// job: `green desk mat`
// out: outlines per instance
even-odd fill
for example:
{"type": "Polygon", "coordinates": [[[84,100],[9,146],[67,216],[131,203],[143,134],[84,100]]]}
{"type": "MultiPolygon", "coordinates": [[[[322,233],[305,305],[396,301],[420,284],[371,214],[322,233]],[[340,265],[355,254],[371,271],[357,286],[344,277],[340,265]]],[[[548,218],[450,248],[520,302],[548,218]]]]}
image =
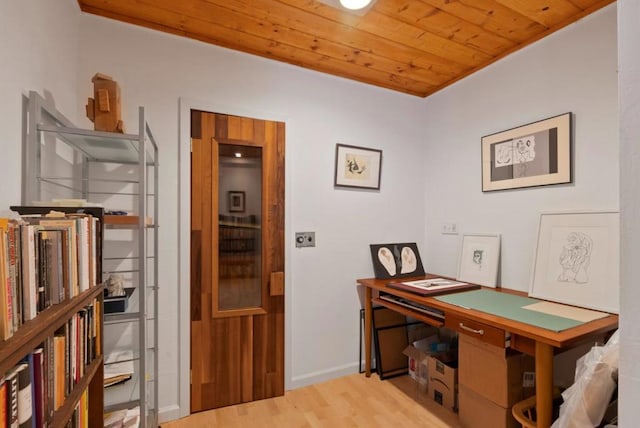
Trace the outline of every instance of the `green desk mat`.
{"type": "Polygon", "coordinates": [[[522,307],[539,302],[541,300],[516,295],[483,289],[437,296],[436,295],[435,299],[468,309],[472,309],[550,330],[557,332],[583,324],[583,322],[571,319],[526,309],[522,307]]]}

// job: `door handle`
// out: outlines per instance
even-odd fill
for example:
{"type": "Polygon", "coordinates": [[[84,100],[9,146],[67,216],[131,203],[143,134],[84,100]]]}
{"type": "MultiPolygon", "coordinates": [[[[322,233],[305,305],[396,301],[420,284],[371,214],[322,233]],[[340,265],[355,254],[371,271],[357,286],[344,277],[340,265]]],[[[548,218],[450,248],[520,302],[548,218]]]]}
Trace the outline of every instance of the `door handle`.
{"type": "Polygon", "coordinates": [[[278,271],[280,272],[271,272],[270,277],[270,296],[280,296],[284,295],[284,272],[278,271]]]}

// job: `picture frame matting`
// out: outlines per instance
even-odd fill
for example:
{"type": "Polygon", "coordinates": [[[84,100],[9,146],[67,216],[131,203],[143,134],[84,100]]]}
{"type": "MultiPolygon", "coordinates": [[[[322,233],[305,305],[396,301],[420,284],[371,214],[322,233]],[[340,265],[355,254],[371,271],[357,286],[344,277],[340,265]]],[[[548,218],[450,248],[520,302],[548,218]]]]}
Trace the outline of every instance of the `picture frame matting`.
{"type": "Polygon", "coordinates": [[[498,234],[464,234],[461,241],[458,262],[457,280],[496,288],[497,282],[500,257],[501,236],[498,234]]]}
{"type": "Polygon", "coordinates": [[[613,313],[619,313],[620,261],[620,227],[619,212],[614,210],[602,211],[577,211],[540,213],[540,217],[533,269],[529,292],[529,296],[561,303],[613,313]]]}

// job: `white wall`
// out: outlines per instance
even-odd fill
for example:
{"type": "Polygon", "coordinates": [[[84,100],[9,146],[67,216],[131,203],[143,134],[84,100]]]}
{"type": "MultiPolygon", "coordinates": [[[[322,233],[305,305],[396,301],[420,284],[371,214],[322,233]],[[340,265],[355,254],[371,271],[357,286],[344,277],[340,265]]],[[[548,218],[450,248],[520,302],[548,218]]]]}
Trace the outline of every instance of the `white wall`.
{"type": "Polygon", "coordinates": [[[125,129],[135,127],[135,107],[146,105],[154,135],[159,142],[161,159],[160,240],[163,244],[160,256],[161,299],[160,340],[160,406],[165,418],[177,416],[179,363],[178,354],[181,337],[188,344],[189,325],[178,326],[179,310],[189,312],[188,302],[178,298],[188,296],[189,279],[178,275],[178,230],[180,213],[188,220],[188,205],[180,207],[178,203],[179,156],[178,125],[178,99],[194,100],[201,105],[221,106],[222,112],[250,111],[262,118],[280,118],[286,122],[286,316],[287,330],[286,355],[286,385],[291,388],[358,370],[359,301],[354,279],[373,275],[368,245],[372,243],[418,241],[424,236],[423,195],[421,173],[422,145],[420,99],[189,40],[86,15],[82,20],[82,30],[79,101],[90,93],[90,77],[98,71],[113,76],[121,86],[125,129]],[[380,192],[340,190],[333,189],[334,158],[336,142],[383,149],[382,186],[380,192]],[[317,248],[294,249],[294,231],[316,231],[317,248]]]}
{"type": "Polygon", "coordinates": [[[0,1],[0,54],[2,58],[0,69],[0,92],[2,99],[0,106],[0,171],[5,182],[0,193],[0,209],[7,209],[9,205],[21,203],[22,96],[33,90],[38,92],[65,112],[67,117],[73,120],[78,110],[77,85],[78,48],[80,12],[76,2],[71,0],[53,2],[46,0],[36,0],[27,2],[11,1],[0,1]]]}
{"type": "Polygon", "coordinates": [[[637,405],[640,400],[640,365],[637,360],[640,353],[640,313],[637,306],[640,301],[640,288],[638,284],[640,277],[640,266],[638,262],[640,251],[640,229],[638,220],[640,215],[640,169],[638,162],[640,155],[640,120],[640,55],[640,28],[637,21],[640,16],[640,3],[635,0],[618,0],[618,7],[619,102],[620,122],[621,168],[621,241],[622,245],[621,300],[621,352],[619,389],[620,405],[619,409],[620,421],[619,426],[626,427],[636,426],[640,417],[640,409],[637,405]]]}
{"type": "Polygon", "coordinates": [[[426,99],[424,112],[425,140],[425,210],[426,216],[425,263],[429,271],[452,275],[456,275],[460,236],[440,234],[442,222],[455,222],[462,233],[498,233],[502,235],[502,285],[508,288],[528,291],[535,246],[540,211],[617,209],[619,182],[616,53],[616,7],[612,5],[506,58],[426,99]],[[481,193],[481,137],[570,111],[574,113],[574,179],[573,184],[481,193]]]}
{"type": "MultiPolygon", "coordinates": [[[[417,241],[427,270],[455,275],[459,237],[440,235],[440,223],[454,221],[462,231],[503,233],[503,285],[527,290],[540,210],[618,208],[618,168],[616,74],[616,18],[614,5],[424,100],[414,98],[234,52],[90,16],[80,19],[76,1],[54,2],[35,0],[27,2],[3,2],[0,6],[0,51],[5,59],[0,70],[0,91],[7,101],[0,105],[0,171],[8,183],[0,194],[0,207],[20,201],[20,95],[31,88],[51,95],[71,120],[90,128],[81,111],[91,91],[90,77],[97,71],[113,75],[122,87],[125,127],[135,132],[137,105],[146,105],[155,135],[161,143],[161,241],[166,243],[161,254],[161,303],[160,406],[165,418],[178,416],[178,346],[188,333],[188,325],[178,326],[179,311],[188,311],[188,302],[178,300],[188,283],[178,272],[178,222],[185,209],[178,206],[178,98],[183,97],[207,105],[225,106],[231,111],[248,111],[285,118],[287,125],[286,237],[287,241],[287,386],[293,387],[356,370],[359,304],[353,279],[373,275],[367,245],[372,242],[417,241]],[[567,111],[575,112],[575,184],[483,194],[480,190],[480,136],[567,111]],[[332,184],[334,149],[337,142],[384,149],[381,192],[334,190],[332,184]],[[294,249],[293,231],[316,230],[318,245],[315,249],[294,249]]],[[[620,0],[621,36],[635,44],[621,44],[622,170],[630,185],[639,178],[631,156],[636,156],[638,94],[637,27],[638,6],[633,0],[620,0]]],[[[623,394],[621,413],[631,426],[638,416],[631,403],[637,402],[640,376],[628,355],[640,355],[638,324],[629,305],[638,301],[637,287],[626,286],[622,290],[623,332],[631,340],[623,344],[623,367],[629,370],[621,382],[623,394]]],[[[637,190],[622,186],[623,262],[633,266],[639,250],[632,246],[637,230],[623,219],[638,218],[637,190]]],[[[623,282],[639,275],[623,270],[623,282]]]]}

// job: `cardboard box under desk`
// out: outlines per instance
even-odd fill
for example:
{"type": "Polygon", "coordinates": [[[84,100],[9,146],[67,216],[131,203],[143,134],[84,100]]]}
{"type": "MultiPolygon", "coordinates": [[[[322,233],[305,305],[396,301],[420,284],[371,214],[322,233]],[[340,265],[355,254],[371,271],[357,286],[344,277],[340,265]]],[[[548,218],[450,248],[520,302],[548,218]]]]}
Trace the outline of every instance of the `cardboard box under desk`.
{"type": "Polygon", "coordinates": [[[428,374],[429,372],[427,387],[427,391],[429,398],[446,408],[455,412],[458,406],[457,398],[458,376],[457,362],[451,362],[445,363],[436,357],[430,356],[427,363],[428,374]]]}
{"type": "Polygon", "coordinates": [[[505,348],[497,347],[461,333],[459,337],[459,383],[483,397],[504,408],[510,408],[514,404],[536,393],[535,386],[531,381],[535,367],[535,361],[533,357],[505,348]]]}
{"type": "Polygon", "coordinates": [[[464,428],[519,428],[520,424],[515,419],[512,414],[511,407],[505,408],[484,397],[461,384],[460,383],[458,397],[459,407],[458,411],[460,425],[464,428]]]}

